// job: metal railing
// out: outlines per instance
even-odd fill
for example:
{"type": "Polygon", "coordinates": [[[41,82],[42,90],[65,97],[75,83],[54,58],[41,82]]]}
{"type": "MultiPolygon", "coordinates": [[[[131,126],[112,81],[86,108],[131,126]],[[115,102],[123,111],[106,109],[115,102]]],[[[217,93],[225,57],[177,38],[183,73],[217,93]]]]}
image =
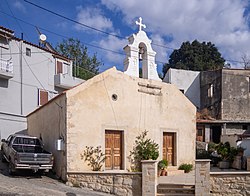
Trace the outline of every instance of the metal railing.
{"type": "Polygon", "coordinates": [[[13,73],[13,62],[10,60],[12,59],[8,60],[0,59],[0,70],[7,72],[13,73]]]}

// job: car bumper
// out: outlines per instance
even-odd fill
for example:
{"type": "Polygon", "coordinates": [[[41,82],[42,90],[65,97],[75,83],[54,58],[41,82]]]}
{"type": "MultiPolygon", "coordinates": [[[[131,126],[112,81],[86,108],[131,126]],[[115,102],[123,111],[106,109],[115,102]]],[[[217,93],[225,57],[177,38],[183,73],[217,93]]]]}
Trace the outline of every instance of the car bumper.
{"type": "Polygon", "coordinates": [[[52,169],[52,166],[54,166],[49,164],[47,165],[35,165],[21,164],[15,164],[15,169],[24,169],[39,170],[48,170],[52,169]]]}

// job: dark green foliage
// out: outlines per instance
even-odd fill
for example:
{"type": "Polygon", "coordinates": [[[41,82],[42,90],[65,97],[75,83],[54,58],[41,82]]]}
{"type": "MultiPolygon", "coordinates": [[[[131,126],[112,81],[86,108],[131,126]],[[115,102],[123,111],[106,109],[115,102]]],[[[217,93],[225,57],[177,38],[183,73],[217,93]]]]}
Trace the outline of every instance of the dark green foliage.
{"type": "Polygon", "coordinates": [[[217,48],[216,49],[215,45],[210,42],[204,42],[200,43],[199,41],[195,40],[191,43],[188,40],[187,42],[183,42],[180,48],[181,49],[175,49],[170,56],[169,61],[169,63],[165,64],[163,67],[163,74],[165,75],[168,69],[171,68],[183,69],[188,70],[199,71],[214,70],[218,69],[223,68],[225,60],[221,55],[217,48]]]}
{"type": "Polygon", "coordinates": [[[235,156],[238,154],[238,150],[234,147],[231,147],[229,142],[225,142],[224,144],[222,143],[217,144],[215,148],[223,161],[226,161],[227,160],[231,162],[233,161],[235,156]]]}
{"type": "Polygon", "coordinates": [[[210,155],[209,152],[203,149],[196,149],[196,159],[210,159],[210,155]]]}
{"type": "Polygon", "coordinates": [[[102,153],[101,146],[98,146],[95,148],[91,146],[91,147],[86,146],[86,149],[85,149],[83,154],[81,154],[81,159],[84,159],[84,161],[88,162],[88,166],[91,166],[93,171],[100,171],[103,163],[104,163],[105,159],[105,155],[106,154],[102,153]]]}
{"type": "Polygon", "coordinates": [[[188,164],[184,163],[186,164],[181,164],[178,169],[180,170],[184,170],[185,173],[188,173],[192,170],[193,166],[192,164],[188,164]]]}
{"type": "Polygon", "coordinates": [[[56,49],[58,53],[69,58],[73,60],[73,70],[72,72],[75,77],[77,77],[81,78],[85,80],[89,79],[96,75],[99,71],[99,67],[100,67],[102,63],[101,62],[97,60],[96,54],[94,54],[92,58],[88,55],[88,51],[86,46],[85,46],[77,39],[69,38],[68,40],[64,40],[56,46],[56,49]]]}
{"type": "Polygon", "coordinates": [[[162,170],[167,168],[168,164],[168,161],[165,159],[164,159],[158,162],[158,169],[162,170]]]}
{"type": "Polygon", "coordinates": [[[149,159],[155,160],[158,158],[159,154],[159,145],[152,140],[146,138],[147,134],[147,131],[143,131],[141,135],[137,136],[135,142],[135,146],[134,146],[132,151],[130,151],[130,155],[129,157],[133,165],[132,171],[141,171],[141,160],[151,160],[149,159]]]}

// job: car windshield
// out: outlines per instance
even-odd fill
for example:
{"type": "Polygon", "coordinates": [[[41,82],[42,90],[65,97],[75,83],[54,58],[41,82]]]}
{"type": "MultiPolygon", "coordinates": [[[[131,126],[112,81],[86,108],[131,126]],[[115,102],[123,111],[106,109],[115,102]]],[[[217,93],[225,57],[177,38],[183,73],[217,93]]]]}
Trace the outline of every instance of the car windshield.
{"type": "Polygon", "coordinates": [[[41,144],[39,140],[40,139],[34,138],[30,138],[16,137],[14,141],[13,140],[13,144],[29,145],[36,145],[40,146],[41,144]]]}

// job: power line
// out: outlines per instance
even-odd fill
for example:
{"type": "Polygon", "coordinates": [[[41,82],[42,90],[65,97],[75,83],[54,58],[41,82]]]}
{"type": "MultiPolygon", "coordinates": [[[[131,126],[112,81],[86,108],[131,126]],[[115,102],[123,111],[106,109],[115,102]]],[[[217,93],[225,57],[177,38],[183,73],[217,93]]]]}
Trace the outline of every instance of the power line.
{"type": "MultiPolygon", "coordinates": [[[[22,52],[21,54],[26,63],[32,74],[41,86],[43,90],[45,90],[47,92],[41,81],[39,79],[31,68],[24,55],[23,54],[22,52]]],[[[14,18],[15,18],[15,17],[7,1],[7,0],[6,1],[6,2],[10,11],[12,14],[14,18]]],[[[62,106],[55,101],[54,103],[55,103],[58,107],[63,108],[62,106]]],[[[16,21],[18,24],[21,30],[23,31],[22,27],[21,26],[17,20],[16,21]]],[[[20,51],[20,48],[16,42],[15,43],[19,49],[20,51]]],[[[50,94],[48,94],[52,100],[53,97],[50,96],[50,94]]],[[[21,82],[21,86],[22,84],[24,82],[21,82]]],[[[48,58],[50,60],[47,56],[46,58],[48,58]]]]}
{"type": "MultiPolygon", "coordinates": [[[[81,22],[79,22],[70,18],[53,11],[41,6],[31,2],[27,0],[24,0],[25,2],[30,4],[38,8],[48,12],[57,16],[63,18],[67,20],[75,23],[85,27],[91,29],[95,31],[100,32],[104,34],[116,37],[122,39],[126,39],[127,41],[127,37],[117,35],[117,34],[110,33],[106,31],[104,31],[100,29],[93,27],[90,26],[81,22]]],[[[159,44],[155,43],[152,43],[152,45],[153,45],[164,48],[174,50],[174,48],[173,48],[159,44]]]]}
{"type": "Polygon", "coordinates": [[[96,31],[99,32],[109,35],[119,38],[124,39],[124,37],[119,36],[115,34],[109,33],[105,31],[95,28],[85,24],[72,19],[67,17],[55,12],[43,7],[29,1],[25,0],[24,0],[25,2],[30,4],[36,7],[46,11],[53,14],[57,16],[65,19],[78,24],[85,27],[96,31]]]}
{"type": "MultiPolygon", "coordinates": [[[[43,30],[50,33],[58,36],[61,37],[69,39],[70,37],[54,32],[47,29],[33,24],[23,20],[14,16],[14,17],[2,11],[0,11],[1,13],[20,21],[24,23],[34,27],[38,27],[43,30]]],[[[91,44],[90,43],[82,42],[84,45],[99,49],[103,50],[117,54],[125,56],[123,53],[109,49],[102,47],[91,44]]],[[[157,46],[164,48],[170,49],[173,50],[178,50],[175,48],[173,48],[166,46],[154,43],[151,44],[157,46]]],[[[231,62],[239,63],[243,64],[244,62],[237,60],[225,59],[226,61],[231,62]]],[[[168,62],[156,61],[157,62],[162,64],[166,64],[168,62]]],[[[24,0],[28,3],[31,3],[26,0],[24,0]]],[[[125,37],[122,37],[122,39],[125,39],[125,37]]],[[[32,3],[30,4],[35,4],[33,3],[32,3]]],[[[111,33],[110,35],[112,35],[111,33]]]]}
{"type": "MultiPolygon", "coordinates": [[[[79,22],[62,15],[48,9],[31,2],[27,0],[23,0],[26,2],[34,6],[58,16],[70,21],[81,25],[96,31],[109,35],[119,38],[124,39],[128,39],[125,37],[119,36],[115,34],[114,34],[104,31],[101,30],[79,22]]],[[[125,56],[123,53],[105,48],[91,44],[83,42],[81,42],[85,45],[92,47],[110,52],[121,55],[125,56]]],[[[16,18],[14,15],[12,16],[4,12],[0,12],[14,18],[32,26],[37,27],[36,25],[32,24],[21,19],[16,18]]],[[[56,35],[61,37],[68,38],[67,36],[56,33],[44,28],[40,27],[39,28],[44,30],[48,32],[56,35]]],[[[151,44],[153,45],[164,48],[173,50],[177,50],[174,48],[173,48],[159,44],[153,43],[151,44]]],[[[237,60],[225,59],[226,61],[231,62],[239,63],[243,64],[244,62],[237,60]]],[[[166,64],[166,62],[156,61],[157,63],[166,64]]],[[[12,13],[13,15],[13,12],[12,13]]]]}

